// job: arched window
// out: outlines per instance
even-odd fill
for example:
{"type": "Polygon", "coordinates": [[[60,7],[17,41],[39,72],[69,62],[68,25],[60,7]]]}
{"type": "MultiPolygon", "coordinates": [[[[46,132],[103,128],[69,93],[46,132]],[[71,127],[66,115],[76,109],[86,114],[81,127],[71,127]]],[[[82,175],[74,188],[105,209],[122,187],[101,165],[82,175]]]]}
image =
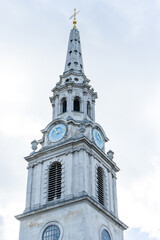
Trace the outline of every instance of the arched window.
{"type": "Polygon", "coordinates": [[[104,176],[103,169],[100,167],[98,167],[97,170],[97,192],[99,204],[100,202],[103,206],[104,204],[104,176]]]}
{"type": "Polygon", "coordinates": [[[89,100],[87,103],[87,114],[91,119],[91,106],[89,100]]]}
{"type": "Polygon", "coordinates": [[[80,112],[80,101],[79,97],[77,97],[74,99],[74,103],[73,110],[79,112],[80,112]]]}
{"type": "Polygon", "coordinates": [[[49,170],[48,187],[48,201],[52,201],[52,200],[61,198],[61,190],[62,174],[62,168],[61,163],[57,162],[56,162],[52,164],[49,170]]]}
{"type": "Polygon", "coordinates": [[[111,240],[111,238],[107,230],[105,229],[103,229],[101,233],[101,240],[111,240]]]}
{"type": "Polygon", "coordinates": [[[51,225],[47,227],[44,231],[42,236],[42,240],[58,240],[60,237],[60,230],[58,226],[56,225],[51,225]]]}
{"type": "Polygon", "coordinates": [[[67,102],[66,98],[63,98],[61,102],[61,107],[62,111],[61,112],[63,113],[67,111],[67,102]]]}

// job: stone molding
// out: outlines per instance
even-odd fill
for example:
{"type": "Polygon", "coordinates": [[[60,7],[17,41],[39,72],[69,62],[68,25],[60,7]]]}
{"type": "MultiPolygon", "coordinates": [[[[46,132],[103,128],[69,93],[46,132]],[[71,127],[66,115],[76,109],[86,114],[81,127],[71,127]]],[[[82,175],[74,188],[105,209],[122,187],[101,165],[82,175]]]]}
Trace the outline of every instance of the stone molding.
{"type": "Polygon", "coordinates": [[[104,207],[100,205],[99,204],[96,200],[88,195],[82,195],[84,196],[76,197],[73,199],[69,200],[65,200],[57,203],[58,204],[50,205],[46,205],[42,206],[42,208],[30,211],[31,212],[24,213],[16,216],[15,215],[16,219],[20,220],[28,217],[29,216],[41,213],[47,211],[53,210],[54,209],[59,208],[62,206],[75,204],[78,202],[84,201],[88,203],[91,206],[97,209],[98,209],[98,211],[102,212],[105,216],[109,217],[111,221],[117,224],[122,230],[125,230],[129,227],[125,224],[114,215],[111,213],[104,207]]]}
{"type": "MultiPolygon", "coordinates": [[[[70,140],[63,143],[63,146],[62,144],[54,146],[47,147],[46,149],[42,149],[41,151],[37,152],[35,152],[35,154],[30,156],[30,155],[26,157],[25,158],[26,161],[30,162],[40,157],[45,155],[47,151],[48,154],[52,153],[52,157],[54,157],[53,154],[53,152],[55,152],[55,156],[60,155],[66,154],[66,151],[72,153],[76,151],[79,151],[80,148],[84,150],[91,156],[93,155],[93,156],[101,161],[103,160],[105,164],[107,164],[109,169],[114,169],[112,170],[116,172],[120,170],[119,169],[114,161],[108,158],[108,156],[101,150],[97,147],[96,147],[94,143],[84,136],[81,137],[76,139],[70,139],[70,140]],[[82,144],[81,143],[86,144],[80,147],[76,147],[77,144],[82,144]],[[69,149],[65,149],[68,148],[69,146],[69,149]],[[56,152],[60,151],[59,152],[59,153],[56,152]]],[[[44,161],[46,160],[44,159],[43,159],[44,161]]]]}

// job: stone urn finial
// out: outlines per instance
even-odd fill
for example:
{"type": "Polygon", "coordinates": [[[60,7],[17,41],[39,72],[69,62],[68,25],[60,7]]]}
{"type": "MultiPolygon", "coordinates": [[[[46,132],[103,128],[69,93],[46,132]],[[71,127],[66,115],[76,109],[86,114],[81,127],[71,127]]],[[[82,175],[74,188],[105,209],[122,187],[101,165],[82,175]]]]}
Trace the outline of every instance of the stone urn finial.
{"type": "Polygon", "coordinates": [[[111,150],[110,149],[107,153],[108,157],[112,160],[114,157],[114,152],[111,150]]]}
{"type": "Polygon", "coordinates": [[[33,152],[31,153],[34,153],[37,149],[38,142],[35,140],[34,139],[31,143],[32,148],[33,152]]]}

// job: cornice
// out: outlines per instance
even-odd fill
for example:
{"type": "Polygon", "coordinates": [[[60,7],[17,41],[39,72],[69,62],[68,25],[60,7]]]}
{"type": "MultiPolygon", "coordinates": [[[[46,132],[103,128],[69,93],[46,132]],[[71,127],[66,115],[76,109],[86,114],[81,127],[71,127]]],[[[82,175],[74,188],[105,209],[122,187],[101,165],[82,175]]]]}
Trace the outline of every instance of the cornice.
{"type": "MultiPolygon", "coordinates": [[[[34,161],[38,159],[39,158],[43,159],[45,162],[45,157],[43,158],[46,154],[50,154],[54,152],[56,154],[53,156],[52,154],[52,157],[60,155],[62,155],[72,153],[76,151],[84,150],[90,155],[92,155],[98,158],[100,157],[112,167],[115,172],[117,172],[121,169],[119,169],[114,161],[110,159],[109,158],[104,152],[97,147],[96,148],[95,144],[88,139],[84,136],[79,138],[73,139],[69,139],[64,142],[59,144],[55,146],[43,147],[37,152],[36,152],[32,155],[26,156],[25,159],[28,162],[34,161]],[[81,146],[76,146],[79,144],[85,144],[81,146]]],[[[33,163],[36,164],[36,162],[33,163]]]]}
{"type": "Polygon", "coordinates": [[[85,80],[86,78],[89,82],[90,80],[87,79],[84,73],[80,72],[79,73],[77,72],[72,71],[74,70],[70,70],[64,74],[63,74],[59,76],[60,78],[60,82],[62,78],[65,78],[70,76],[71,75],[79,76],[83,76],[85,80]]]}
{"type": "Polygon", "coordinates": [[[73,81],[71,81],[63,85],[56,84],[56,85],[52,90],[52,91],[54,94],[54,96],[50,98],[52,100],[53,99],[54,101],[55,97],[56,96],[57,96],[59,91],[64,90],[68,91],[68,88],[72,87],[73,90],[73,88],[84,89],[86,92],[86,88],[89,94],[90,93],[94,100],[95,99],[98,97],[97,92],[94,92],[94,89],[90,86],[92,85],[88,85],[88,83],[84,82],[86,83],[76,83],[73,81]]]}
{"type": "Polygon", "coordinates": [[[51,203],[55,205],[51,205],[49,204],[42,206],[42,207],[25,213],[25,212],[19,215],[15,216],[15,218],[21,221],[22,220],[26,218],[31,216],[35,216],[36,214],[40,214],[47,211],[53,210],[58,208],[62,208],[63,206],[72,205],[81,202],[86,202],[91,206],[95,208],[103,214],[109,218],[121,228],[121,229],[125,230],[129,227],[125,224],[114,215],[107,210],[107,209],[102,206],[95,200],[88,195],[86,193],[85,195],[78,197],[77,197],[73,199],[65,200],[61,200],[60,202],[56,203],[51,203]]]}

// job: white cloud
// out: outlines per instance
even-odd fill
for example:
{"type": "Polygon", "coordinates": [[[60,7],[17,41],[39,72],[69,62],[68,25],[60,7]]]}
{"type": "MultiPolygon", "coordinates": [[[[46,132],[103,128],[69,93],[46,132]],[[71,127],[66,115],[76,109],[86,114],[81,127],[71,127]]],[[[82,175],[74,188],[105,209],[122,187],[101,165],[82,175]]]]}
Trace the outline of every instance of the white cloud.
{"type": "Polygon", "coordinates": [[[160,0],[156,0],[157,5],[160,7],[160,0]]]}
{"type": "MultiPolygon", "coordinates": [[[[160,25],[157,16],[159,9],[160,1],[136,0],[115,0],[93,1],[82,1],[77,8],[81,10],[79,25],[84,26],[80,30],[82,38],[85,67],[85,72],[92,76],[91,83],[98,92],[99,98],[96,104],[96,118],[106,131],[110,141],[106,147],[111,146],[115,153],[117,163],[122,169],[121,176],[118,182],[120,209],[122,219],[131,227],[136,227],[160,239],[159,232],[159,222],[160,210],[159,206],[160,196],[158,191],[159,187],[160,166],[159,161],[160,107],[159,86],[154,87],[159,75],[159,41],[155,42],[155,36],[159,37],[159,32],[156,32],[155,24],[160,25]],[[123,32],[122,39],[127,41],[121,41],[121,32],[123,32]]],[[[4,220],[3,231],[5,235],[1,239],[10,240],[12,235],[13,240],[18,238],[18,222],[12,217],[17,213],[24,211],[24,203],[26,183],[26,163],[22,158],[30,149],[30,141],[41,137],[40,131],[51,119],[51,107],[49,103],[50,90],[58,80],[58,74],[62,73],[65,59],[69,30],[65,29],[67,24],[72,27],[72,23],[68,19],[73,12],[74,2],[38,0],[34,2],[35,6],[16,2],[8,1],[3,1],[3,7],[0,11],[1,44],[0,49],[0,63],[1,69],[0,73],[1,87],[0,102],[1,114],[0,121],[1,139],[1,167],[4,171],[0,174],[1,178],[10,173],[10,182],[1,183],[1,202],[0,212],[4,220]],[[17,187],[15,180],[16,176],[23,186],[17,187]],[[11,187],[14,195],[14,204],[10,197],[11,187]],[[13,173],[13,166],[20,170],[13,173]],[[6,22],[6,15],[10,17],[6,22]]]]}
{"type": "Polygon", "coordinates": [[[13,233],[18,233],[19,228],[19,224],[17,220],[17,223],[14,217],[15,213],[15,209],[19,207],[17,201],[14,202],[14,208],[13,205],[9,206],[8,207],[4,209],[0,209],[0,212],[3,214],[4,224],[1,228],[0,240],[8,239],[12,238],[13,240],[17,240],[18,236],[17,236],[13,233]]]}
{"type": "Polygon", "coordinates": [[[4,223],[3,215],[2,217],[0,214],[0,225],[1,227],[4,223]]]}
{"type": "Polygon", "coordinates": [[[149,121],[149,123],[153,130],[156,136],[157,136],[157,140],[159,139],[160,133],[160,88],[159,84],[153,93],[152,91],[152,94],[149,100],[146,114],[147,118],[149,121]]]}
{"type": "Polygon", "coordinates": [[[154,156],[153,159],[150,159],[151,165],[151,169],[150,173],[144,173],[144,175],[136,179],[130,184],[129,188],[120,188],[120,194],[119,198],[121,207],[121,211],[127,222],[130,227],[135,228],[140,228],[141,231],[148,232],[151,237],[155,237],[160,240],[160,229],[159,225],[160,207],[159,202],[160,204],[160,194],[159,190],[160,174],[160,160],[159,156],[154,156]]]}
{"type": "MultiPolygon", "coordinates": [[[[153,27],[157,24],[157,20],[160,20],[156,16],[160,15],[159,14],[159,8],[156,7],[159,5],[159,0],[155,1],[155,0],[151,1],[147,0],[140,0],[142,1],[136,0],[129,0],[131,1],[123,0],[101,0],[105,6],[105,10],[106,14],[109,9],[108,6],[110,6],[111,7],[113,12],[112,15],[111,23],[116,19],[116,15],[121,17],[120,19],[119,17],[119,22],[121,22],[121,18],[125,19],[124,25],[128,25],[128,28],[126,32],[124,32],[125,36],[125,38],[128,42],[129,39],[133,41],[134,37],[135,38],[143,37],[150,28],[150,32],[152,32],[153,27]]],[[[115,23],[119,25],[118,21],[115,23]]],[[[145,37],[143,40],[145,41],[145,37]]]]}

